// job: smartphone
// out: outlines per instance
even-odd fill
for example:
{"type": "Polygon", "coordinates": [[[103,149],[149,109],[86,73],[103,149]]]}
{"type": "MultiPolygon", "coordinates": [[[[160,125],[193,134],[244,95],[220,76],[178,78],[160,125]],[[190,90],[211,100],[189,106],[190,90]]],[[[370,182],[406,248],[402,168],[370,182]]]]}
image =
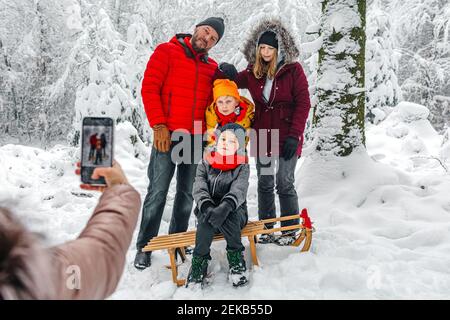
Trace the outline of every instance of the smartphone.
{"type": "Polygon", "coordinates": [[[112,119],[107,117],[84,117],[82,123],[81,156],[81,179],[82,183],[97,186],[104,186],[107,184],[103,176],[98,179],[92,179],[91,177],[95,168],[100,167],[111,167],[113,158],[113,143],[114,123],[112,119]]]}

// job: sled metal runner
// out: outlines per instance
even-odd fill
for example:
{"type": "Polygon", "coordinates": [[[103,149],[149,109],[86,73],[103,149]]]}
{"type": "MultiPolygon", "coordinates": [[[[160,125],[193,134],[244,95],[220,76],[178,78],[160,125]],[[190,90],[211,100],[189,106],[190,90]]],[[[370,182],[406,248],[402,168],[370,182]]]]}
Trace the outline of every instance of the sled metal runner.
{"type": "MultiPolygon", "coordinates": [[[[247,225],[241,230],[241,237],[247,237],[250,244],[250,251],[253,265],[259,265],[256,252],[257,236],[263,234],[300,229],[296,239],[291,246],[299,247],[303,243],[301,252],[305,252],[309,250],[311,246],[313,229],[308,217],[306,216],[307,220],[302,223],[289,226],[273,228],[269,229],[265,228],[265,224],[298,219],[300,215],[293,215],[289,216],[257,221],[249,221],[247,225]]],[[[186,261],[185,247],[195,245],[195,238],[196,230],[191,230],[185,232],[163,235],[152,238],[142,250],[144,252],[160,250],[167,250],[170,258],[170,266],[166,266],[171,269],[173,282],[179,286],[184,286],[186,279],[178,279],[178,273],[177,256],[180,256],[182,263],[186,261]]],[[[223,234],[218,234],[214,236],[213,241],[224,240],[223,234]]],[[[305,220],[304,216],[301,217],[305,220]]]]}

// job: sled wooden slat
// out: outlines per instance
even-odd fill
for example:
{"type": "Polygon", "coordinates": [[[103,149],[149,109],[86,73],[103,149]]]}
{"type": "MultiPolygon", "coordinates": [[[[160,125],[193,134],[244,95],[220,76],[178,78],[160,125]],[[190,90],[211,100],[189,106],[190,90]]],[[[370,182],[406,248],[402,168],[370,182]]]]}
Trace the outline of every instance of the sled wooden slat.
{"type": "Polygon", "coordinates": [[[195,236],[196,230],[191,230],[193,231],[188,231],[184,232],[169,234],[165,235],[161,235],[156,238],[158,238],[162,239],[170,237],[173,238],[173,237],[182,236],[180,237],[186,236],[192,234],[194,234],[195,236]]]}
{"type": "Polygon", "coordinates": [[[297,215],[289,215],[291,216],[287,216],[275,218],[261,220],[261,222],[264,222],[264,224],[272,223],[277,222],[286,221],[290,220],[299,219],[299,216],[297,215]]]}
{"type": "MultiPolygon", "coordinates": [[[[152,251],[170,248],[178,248],[182,246],[189,246],[195,244],[195,233],[190,233],[183,236],[181,232],[171,237],[171,235],[163,237],[159,236],[152,239],[145,248],[144,251],[152,251]]],[[[262,232],[263,224],[258,221],[257,223],[251,222],[241,231],[241,236],[244,237],[252,236],[256,234],[260,234],[262,232]]],[[[214,235],[214,241],[219,240],[223,240],[224,238],[222,234],[214,235]]]]}
{"type": "MultiPolygon", "coordinates": [[[[172,234],[159,236],[152,239],[153,242],[160,242],[165,241],[170,239],[170,241],[175,241],[179,239],[195,238],[195,235],[196,231],[190,231],[188,232],[176,233],[172,234]]],[[[259,230],[261,229],[261,225],[263,225],[264,224],[259,221],[255,222],[249,222],[245,228],[241,231],[242,235],[244,236],[249,233],[251,233],[255,230],[259,230]]]]}
{"type": "MultiPolygon", "coordinates": [[[[254,265],[259,265],[256,253],[257,236],[270,233],[299,229],[301,230],[296,240],[291,246],[299,247],[302,242],[304,242],[301,252],[309,251],[312,240],[312,230],[304,227],[302,224],[296,224],[289,226],[267,229],[264,224],[299,219],[298,215],[289,216],[257,221],[249,221],[241,232],[241,237],[247,237],[250,244],[250,250],[252,261],[254,265]]],[[[172,280],[177,286],[181,286],[185,284],[186,279],[178,279],[177,252],[181,257],[182,262],[186,260],[184,247],[195,245],[195,240],[196,230],[190,230],[190,231],[172,234],[158,236],[151,239],[148,243],[141,251],[146,252],[160,250],[167,250],[170,258],[170,267],[172,274],[172,280]]],[[[214,236],[213,241],[225,240],[221,233],[214,236]]]]}

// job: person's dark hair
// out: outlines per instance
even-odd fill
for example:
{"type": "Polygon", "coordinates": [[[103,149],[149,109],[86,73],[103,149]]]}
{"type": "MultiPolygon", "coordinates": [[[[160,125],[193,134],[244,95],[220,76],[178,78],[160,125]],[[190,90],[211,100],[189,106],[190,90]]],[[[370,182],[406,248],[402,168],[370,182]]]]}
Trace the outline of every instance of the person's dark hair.
{"type": "Polygon", "coordinates": [[[202,26],[206,25],[212,27],[217,33],[219,37],[217,41],[217,44],[223,36],[225,28],[223,18],[219,17],[210,17],[206,19],[197,24],[196,23],[196,27],[202,26]]]}
{"type": "Polygon", "coordinates": [[[0,208],[0,299],[40,299],[50,296],[51,284],[47,279],[49,279],[48,275],[51,271],[48,265],[42,265],[47,263],[45,255],[39,246],[36,237],[23,226],[13,215],[10,211],[4,208],[0,208]],[[44,269],[48,274],[46,275],[40,274],[44,269]]]}

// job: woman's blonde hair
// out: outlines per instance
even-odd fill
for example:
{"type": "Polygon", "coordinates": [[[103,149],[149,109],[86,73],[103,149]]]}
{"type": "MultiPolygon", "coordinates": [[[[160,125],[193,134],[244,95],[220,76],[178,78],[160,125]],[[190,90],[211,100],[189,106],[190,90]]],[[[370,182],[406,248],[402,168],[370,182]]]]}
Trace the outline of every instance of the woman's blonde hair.
{"type": "Polygon", "coordinates": [[[261,48],[262,44],[261,44],[257,47],[256,54],[256,58],[255,63],[253,67],[253,72],[254,76],[258,79],[260,79],[267,74],[268,79],[273,79],[275,75],[277,66],[278,54],[278,50],[275,50],[274,55],[271,61],[268,63],[264,61],[261,55],[261,48]]]}

